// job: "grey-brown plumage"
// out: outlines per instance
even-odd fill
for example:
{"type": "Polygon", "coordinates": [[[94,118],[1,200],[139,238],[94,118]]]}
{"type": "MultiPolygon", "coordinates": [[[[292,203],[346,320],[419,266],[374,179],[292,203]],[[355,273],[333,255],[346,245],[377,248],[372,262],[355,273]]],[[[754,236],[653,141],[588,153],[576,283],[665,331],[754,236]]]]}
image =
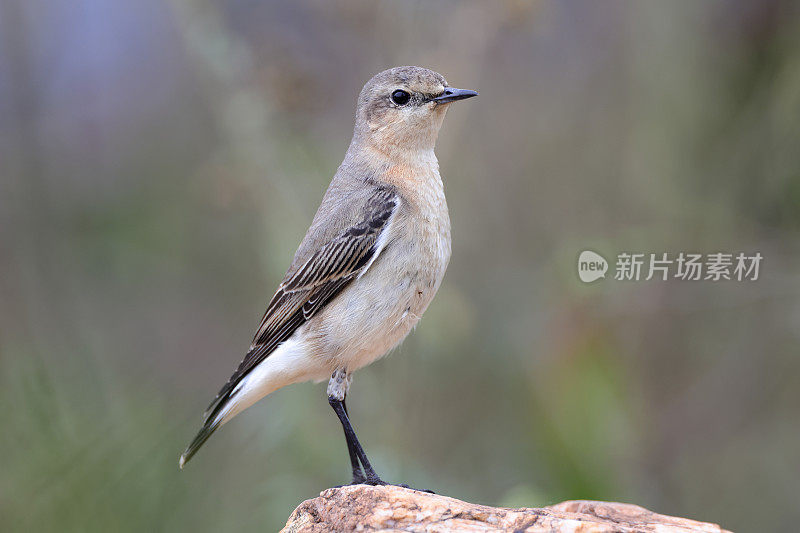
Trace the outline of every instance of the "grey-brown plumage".
{"type": "Polygon", "coordinates": [[[368,82],[359,94],[353,140],[280,286],[270,302],[246,356],[206,411],[204,426],[181,457],[181,468],[218,427],[273,390],[299,381],[330,379],[328,397],[346,432],[355,481],[379,482],[352,430],[343,405],[353,371],[384,355],[405,337],[424,312],[440,284],[450,257],[450,223],[437,161],[432,150],[449,102],[475,96],[476,92],[449,88],[441,75],[419,67],[400,67],[379,73],[368,82]]]}

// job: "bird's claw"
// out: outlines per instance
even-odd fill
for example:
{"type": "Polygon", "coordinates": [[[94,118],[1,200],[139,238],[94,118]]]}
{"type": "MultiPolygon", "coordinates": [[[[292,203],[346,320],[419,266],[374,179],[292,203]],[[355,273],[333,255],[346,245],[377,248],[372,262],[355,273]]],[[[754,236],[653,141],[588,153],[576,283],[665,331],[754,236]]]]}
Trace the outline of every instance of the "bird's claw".
{"type": "Polygon", "coordinates": [[[414,490],[431,494],[436,494],[435,492],[429,489],[417,489],[410,486],[406,484],[400,483],[389,483],[384,481],[377,476],[375,477],[367,477],[362,480],[356,480],[355,477],[351,485],[364,484],[370,486],[395,486],[412,490],[414,490]]]}

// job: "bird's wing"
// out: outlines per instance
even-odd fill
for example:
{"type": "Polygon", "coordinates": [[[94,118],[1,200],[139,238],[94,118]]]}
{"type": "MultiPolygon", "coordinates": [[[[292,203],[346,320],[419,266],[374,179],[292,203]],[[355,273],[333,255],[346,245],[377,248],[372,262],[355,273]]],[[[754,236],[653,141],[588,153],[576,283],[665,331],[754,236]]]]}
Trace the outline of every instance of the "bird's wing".
{"type": "Polygon", "coordinates": [[[269,304],[247,354],[227,383],[222,388],[206,412],[206,421],[212,419],[224,405],[239,382],[303,324],[316,314],[354,279],[363,273],[379,255],[386,242],[386,229],[400,202],[399,196],[393,190],[381,188],[376,190],[366,203],[362,220],[348,227],[317,249],[303,265],[287,274],[269,304]]]}

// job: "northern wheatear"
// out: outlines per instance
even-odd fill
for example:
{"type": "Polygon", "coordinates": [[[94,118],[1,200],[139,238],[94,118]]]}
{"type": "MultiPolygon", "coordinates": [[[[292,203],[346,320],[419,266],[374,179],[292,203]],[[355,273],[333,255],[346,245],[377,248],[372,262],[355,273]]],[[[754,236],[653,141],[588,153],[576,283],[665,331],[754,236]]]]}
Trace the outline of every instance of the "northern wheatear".
{"type": "Polygon", "coordinates": [[[181,469],[216,429],[263,397],[284,386],[302,381],[330,379],[327,390],[328,400],[344,428],[353,472],[353,483],[381,484],[354,432],[344,404],[353,372],[383,356],[406,337],[428,306],[442,281],[451,253],[450,222],[434,146],[449,103],[478,95],[475,91],[450,88],[442,75],[424,68],[409,66],[382,71],[367,82],[359,95],[352,141],[280,286],[272,298],[246,356],[205,412],[205,424],[180,458],[181,469]]]}

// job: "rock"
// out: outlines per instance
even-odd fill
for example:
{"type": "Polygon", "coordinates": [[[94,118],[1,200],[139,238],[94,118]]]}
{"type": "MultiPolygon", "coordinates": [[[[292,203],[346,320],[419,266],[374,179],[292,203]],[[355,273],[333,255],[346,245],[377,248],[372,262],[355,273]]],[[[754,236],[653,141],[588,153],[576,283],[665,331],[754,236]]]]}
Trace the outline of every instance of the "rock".
{"type": "Polygon", "coordinates": [[[587,533],[591,532],[616,533],[641,532],[720,533],[725,532],[718,525],[657,514],[635,505],[618,503],[590,501],[568,501],[544,508],[500,508],[468,503],[452,498],[394,486],[377,486],[356,485],[324,490],[317,498],[305,501],[293,511],[281,533],[309,533],[363,531],[440,533],[453,531],[466,532],[495,532],[510,531],[522,533],[551,532],[587,533]]]}

